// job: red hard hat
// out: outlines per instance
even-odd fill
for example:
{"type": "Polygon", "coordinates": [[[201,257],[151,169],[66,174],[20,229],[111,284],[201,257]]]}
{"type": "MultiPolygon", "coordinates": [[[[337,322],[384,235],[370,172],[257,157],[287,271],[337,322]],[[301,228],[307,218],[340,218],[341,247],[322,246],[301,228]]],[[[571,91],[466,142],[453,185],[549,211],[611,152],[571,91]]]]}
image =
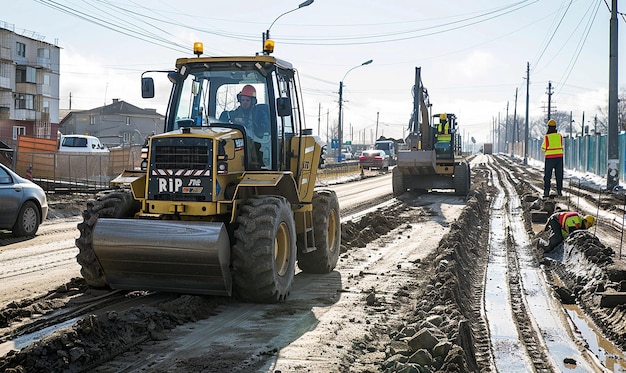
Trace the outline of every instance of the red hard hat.
{"type": "Polygon", "coordinates": [[[240,95],[252,97],[256,97],[256,89],[251,85],[245,85],[242,89],[240,93],[240,95]]]}

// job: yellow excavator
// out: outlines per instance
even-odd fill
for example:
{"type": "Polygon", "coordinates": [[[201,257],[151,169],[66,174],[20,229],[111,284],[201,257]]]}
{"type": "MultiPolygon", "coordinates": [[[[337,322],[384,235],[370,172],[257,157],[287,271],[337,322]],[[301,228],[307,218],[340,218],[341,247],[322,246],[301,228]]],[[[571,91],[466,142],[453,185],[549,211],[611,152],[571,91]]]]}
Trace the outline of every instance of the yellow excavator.
{"type": "Polygon", "coordinates": [[[456,114],[446,113],[429,115],[430,103],[428,93],[421,80],[421,67],[416,67],[413,95],[414,103],[413,113],[409,126],[409,134],[405,140],[408,149],[400,150],[397,155],[397,165],[392,171],[392,187],[394,196],[399,196],[409,190],[420,193],[426,192],[431,189],[453,189],[457,195],[466,195],[470,188],[470,165],[462,155],[460,138],[456,114]]]}
{"type": "Polygon", "coordinates": [[[89,203],[79,227],[80,235],[76,242],[81,273],[90,286],[132,290],[151,290],[183,293],[237,296],[246,301],[272,303],[285,299],[293,283],[296,263],[302,271],[310,273],[329,273],[335,268],[339,256],[341,236],[339,203],[336,194],[330,189],[315,189],[316,175],[322,163],[323,142],[305,127],[302,98],[296,69],[289,63],[271,56],[274,42],[268,39],[264,55],[225,57],[203,57],[203,43],[194,43],[195,57],[177,59],[173,71],[148,71],[142,74],[142,96],[147,99],[155,96],[154,74],[165,73],[172,84],[163,133],[149,137],[141,169],[125,171],[112,182],[118,187],[102,193],[89,203]]]}

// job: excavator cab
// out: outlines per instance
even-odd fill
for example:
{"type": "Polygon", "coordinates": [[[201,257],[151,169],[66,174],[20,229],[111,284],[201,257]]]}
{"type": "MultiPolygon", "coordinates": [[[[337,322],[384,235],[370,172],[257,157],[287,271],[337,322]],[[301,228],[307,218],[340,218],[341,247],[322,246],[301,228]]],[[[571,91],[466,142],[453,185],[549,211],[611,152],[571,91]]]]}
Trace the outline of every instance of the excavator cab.
{"type": "Polygon", "coordinates": [[[454,159],[455,155],[455,143],[454,145],[456,130],[456,118],[455,114],[449,114],[444,113],[433,115],[433,118],[439,121],[435,121],[434,126],[435,131],[434,147],[437,159],[454,159]]]}

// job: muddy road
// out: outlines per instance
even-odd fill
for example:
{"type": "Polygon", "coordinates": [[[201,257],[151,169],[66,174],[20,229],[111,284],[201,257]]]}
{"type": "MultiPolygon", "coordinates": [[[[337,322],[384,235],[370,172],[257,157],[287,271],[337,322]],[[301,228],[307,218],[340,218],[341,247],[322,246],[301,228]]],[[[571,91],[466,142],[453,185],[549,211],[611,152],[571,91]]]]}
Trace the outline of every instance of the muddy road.
{"type": "Polygon", "coordinates": [[[472,191],[464,198],[442,190],[420,195],[409,193],[392,199],[390,174],[334,186],[342,208],[342,253],[336,270],[323,276],[297,273],[291,294],[284,303],[266,305],[243,303],[231,298],[144,292],[90,290],[79,277],[75,259],[76,218],[70,203],[59,210],[67,210],[45,224],[35,239],[19,242],[0,232],[0,274],[3,283],[0,301],[0,370],[11,372],[66,371],[125,372],[143,371],[166,372],[359,372],[440,371],[445,372],[496,371],[625,371],[619,349],[626,342],[622,306],[605,307],[622,292],[621,231],[615,229],[623,213],[617,207],[622,196],[601,195],[570,183],[565,200],[556,202],[556,208],[569,208],[576,198],[576,208],[595,209],[601,218],[596,231],[572,236],[558,253],[540,254],[534,247],[543,227],[532,222],[533,196],[541,182],[541,170],[533,170],[505,157],[479,157],[472,160],[472,191]],[[606,337],[602,349],[594,347],[595,333],[582,334],[571,312],[589,316],[606,337]]]}

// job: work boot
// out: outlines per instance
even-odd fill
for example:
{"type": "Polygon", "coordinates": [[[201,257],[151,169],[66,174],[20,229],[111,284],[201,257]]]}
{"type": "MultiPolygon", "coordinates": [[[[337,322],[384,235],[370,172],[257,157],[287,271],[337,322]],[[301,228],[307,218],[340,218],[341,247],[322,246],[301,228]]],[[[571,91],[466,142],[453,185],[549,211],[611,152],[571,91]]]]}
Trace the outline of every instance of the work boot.
{"type": "Polygon", "coordinates": [[[548,190],[546,191],[544,191],[543,196],[545,198],[549,197],[549,195],[550,191],[548,190]]]}
{"type": "Polygon", "coordinates": [[[557,191],[557,196],[561,197],[562,196],[563,196],[561,191],[557,191]]]}
{"type": "Polygon", "coordinates": [[[548,242],[545,240],[541,238],[539,238],[537,242],[537,248],[543,250],[545,253],[548,248],[548,242]]]}

